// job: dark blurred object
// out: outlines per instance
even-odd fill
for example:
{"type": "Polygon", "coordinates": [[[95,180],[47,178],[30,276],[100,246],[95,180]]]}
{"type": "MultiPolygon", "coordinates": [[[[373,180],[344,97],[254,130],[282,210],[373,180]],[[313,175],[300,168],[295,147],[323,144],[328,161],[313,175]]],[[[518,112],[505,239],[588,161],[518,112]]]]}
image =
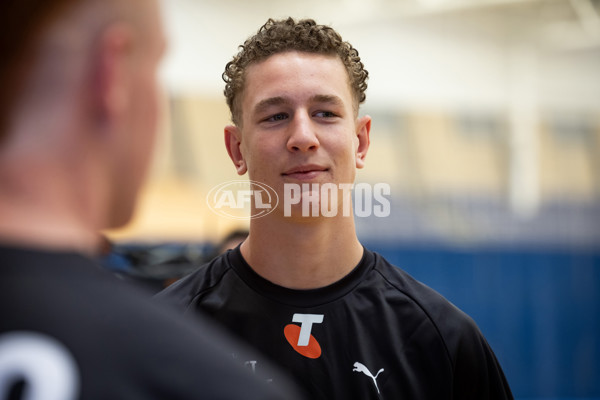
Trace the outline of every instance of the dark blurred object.
{"type": "Polygon", "coordinates": [[[144,286],[152,291],[157,292],[182,277],[192,272],[210,258],[215,253],[215,245],[207,242],[201,243],[174,243],[170,242],[149,244],[141,243],[109,243],[105,247],[99,260],[103,267],[109,270],[122,279],[144,286]]]}
{"type": "Polygon", "coordinates": [[[147,288],[154,292],[158,292],[199,267],[213,258],[228,250],[236,247],[245,240],[249,232],[245,229],[237,229],[230,232],[218,243],[205,242],[197,243],[170,242],[158,243],[113,243],[106,236],[101,236],[99,248],[100,255],[99,260],[102,266],[109,270],[122,279],[147,288]]]}

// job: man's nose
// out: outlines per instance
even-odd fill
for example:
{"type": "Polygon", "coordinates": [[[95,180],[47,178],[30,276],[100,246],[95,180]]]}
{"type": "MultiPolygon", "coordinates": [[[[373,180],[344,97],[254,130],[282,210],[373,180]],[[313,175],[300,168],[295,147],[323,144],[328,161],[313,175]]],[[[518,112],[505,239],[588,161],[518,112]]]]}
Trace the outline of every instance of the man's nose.
{"type": "Polygon", "coordinates": [[[320,144],[315,129],[316,127],[310,116],[307,112],[297,112],[289,128],[291,129],[287,144],[288,150],[295,152],[299,151],[304,152],[311,150],[316,150],[320,144]]]}

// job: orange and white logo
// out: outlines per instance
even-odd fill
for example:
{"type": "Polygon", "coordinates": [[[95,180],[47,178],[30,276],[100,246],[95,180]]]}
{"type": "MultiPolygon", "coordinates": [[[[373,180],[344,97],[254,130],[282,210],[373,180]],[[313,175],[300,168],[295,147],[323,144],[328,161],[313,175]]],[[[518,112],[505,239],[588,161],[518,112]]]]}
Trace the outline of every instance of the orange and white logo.
{"type": "Polygon", "coordinates": [[[284,334],[288,342],[296,352],[308,358],[315,359],[320,357],[322,352],[320,345],[316,339],[311,333],[313,324],[323,323],[324,315],[320,314],[301,314],[297,313],[293,315],[292,322],[300,323],[300,326],[293,324],[286,325],[284,329],[284,334]]]}

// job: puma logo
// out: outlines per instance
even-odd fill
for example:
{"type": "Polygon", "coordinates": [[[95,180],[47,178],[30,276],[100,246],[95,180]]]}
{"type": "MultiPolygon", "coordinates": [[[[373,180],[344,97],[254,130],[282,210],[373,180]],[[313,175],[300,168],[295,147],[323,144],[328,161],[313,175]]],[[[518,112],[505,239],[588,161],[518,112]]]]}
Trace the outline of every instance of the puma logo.
{"type": "Polygon", "coordinates": [[[355,362],[354,365],[353,372],[361,372],[363,373],[372,379],[376,387],[378,394],[380,394],[380,392],[376,380],[379,374],[385,370],[383,368],[379,370],[375,376],[373,376],[371,372],[368,370],[366,366],[359,362],[355,362]]]}

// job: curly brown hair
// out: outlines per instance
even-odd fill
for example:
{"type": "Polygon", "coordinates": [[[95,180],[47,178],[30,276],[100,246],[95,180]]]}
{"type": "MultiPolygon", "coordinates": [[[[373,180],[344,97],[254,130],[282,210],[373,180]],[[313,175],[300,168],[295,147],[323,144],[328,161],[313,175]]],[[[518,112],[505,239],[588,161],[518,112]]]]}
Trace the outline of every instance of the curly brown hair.
{"type": "Polygon", "coordinates": [[[253,63],[259,62],[275,54],[290,51],[297,51],[336,56],[340,58],[348,73],[351,90],[353,94],[355,112],[358,112],[358,105],[366,100],[368,73],[361,61],[358,52],[350,43],[343,41],[341,37],[333,28],[323,25],[318,25],[313,19],[305,19],[297,21],[290,17],[284,20],[277,20],[269,19],[258,31],[255,35],[249,38],[240,46],[240,50],[226,66],[222,77],[226,84],[224,92],[226,100],[231,112],[232,120],[237,126],[241,124],[241,108],[240,101],[244,86],[246,68],[253,63]]]}

